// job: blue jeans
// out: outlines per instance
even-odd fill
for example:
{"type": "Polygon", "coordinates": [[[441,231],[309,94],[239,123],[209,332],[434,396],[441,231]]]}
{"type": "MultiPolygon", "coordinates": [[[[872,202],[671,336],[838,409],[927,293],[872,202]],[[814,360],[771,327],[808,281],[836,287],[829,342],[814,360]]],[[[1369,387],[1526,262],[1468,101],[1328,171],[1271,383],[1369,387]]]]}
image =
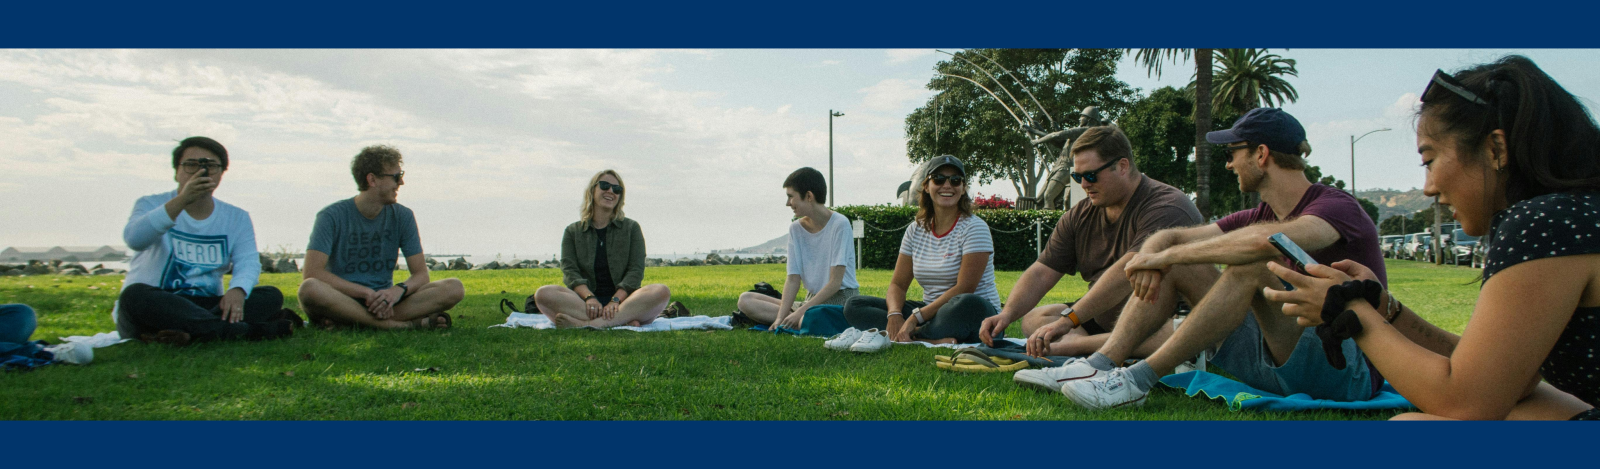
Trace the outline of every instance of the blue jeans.
{"type": "Polygon", "coordinates": [[[1295,348],[1286,362],[1281,366],[1276,365],[1264,342],[1261,330],[1252,311],[1245,320],[1222,344],[1212,362],[1249,386],[1282,396],[1303,393],[1313,398],[1352,402],[1370,400],[1375,393],[1375,377],[1367,365],[1365,357],[1351,338],[1341,344],[1347,365],[1343,370],[1333,368],[1329,363],[1313,328],[1305,328],[1295,348]]]}
{"type": "Polygon", "coordinates": [[[30,356],[38,350],[18,350],[25,348],[37,348],[37,345],[30,343],[29,339],[36,328],[36,314],[31,307],[21,304],[5,304],[0,306],[0,356],[17,354],[30,356]]]}

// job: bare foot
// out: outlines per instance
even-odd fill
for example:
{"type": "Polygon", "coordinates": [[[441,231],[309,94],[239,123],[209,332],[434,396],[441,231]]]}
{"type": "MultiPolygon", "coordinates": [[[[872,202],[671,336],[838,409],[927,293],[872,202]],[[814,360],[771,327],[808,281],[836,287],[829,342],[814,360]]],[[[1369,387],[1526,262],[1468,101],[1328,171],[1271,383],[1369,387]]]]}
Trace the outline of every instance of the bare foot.
{"type": "Polygon", "coordinates": [[[552,321],[558,329],[575,328],[581,325],[566,315],[556,314],[552,316],[552,321]]]}
{"type": "Polygon", "coordinates": [[[640,327],[642,324],[637,320],[633,320],[626,324],[629,326],[636,327],[640,327]]]}

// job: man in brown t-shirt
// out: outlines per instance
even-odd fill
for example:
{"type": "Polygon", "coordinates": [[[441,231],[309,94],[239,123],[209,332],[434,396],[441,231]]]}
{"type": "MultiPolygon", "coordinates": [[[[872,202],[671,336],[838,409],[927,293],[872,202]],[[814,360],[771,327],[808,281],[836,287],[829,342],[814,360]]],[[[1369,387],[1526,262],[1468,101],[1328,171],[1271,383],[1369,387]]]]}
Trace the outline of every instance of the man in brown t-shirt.
{"type": "MultiPolygon", "coordinates": [[[[992,339],[1020,317],[1029,354],[1078,356],[1093,353],[1105,343],[1132,290],[1122,263],[1140,248],[1146,238],[1159,230],[1200,224],[1203,219],[1195,205],[1182,191],[1140,173],[1132,161],[1131,146],[1126,136],[1115,126],[1090,127],[1072,146],[1073,167],[1084,171],[1070,174],[1083,187],[1088,197],[1063,215],[1038,260],[1022,274],[1009,296],[1001,313],[985,320],[980,330],[981,340],[993,347],[992,339]],[[1057,304],[1034,307],[1063,276],[1076,272],[1091,284],[1089,291],[1073,305],[1057,304]]],[[[1135,356],[1151,354],[1173,333],[1170,324],[1138,346],[1135,356]]]]}

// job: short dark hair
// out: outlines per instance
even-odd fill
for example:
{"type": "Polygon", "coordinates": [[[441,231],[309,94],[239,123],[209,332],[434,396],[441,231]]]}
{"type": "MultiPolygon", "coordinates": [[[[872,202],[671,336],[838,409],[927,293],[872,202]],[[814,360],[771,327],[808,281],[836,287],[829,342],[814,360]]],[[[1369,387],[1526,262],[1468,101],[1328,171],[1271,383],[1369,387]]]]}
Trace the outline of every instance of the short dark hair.
{"type": "Polygon", "coordinates": [[[784,188],[792,189],[803,198],[806,193],[810,192],[814,197],[816,203],[826,203],[827,195],[827,182],[824,176],[817,170],[810,167],[803,167],[791,173],[785,180],[783,184],[784,188]]]}
{"type": "Polygon", "coordinates": [[[1132,156],[1131,143],[1125,134],[1116,126],[1108,125],[1088,128],[1073,144],[1070,152],[1074,157],[1081,151],[1095,150],[1100,157],[1107,162],[1115,161],[1124,158],[1128,159],[1132,168],[1138,171],[1132,156]]]}
{"type": "Polygon", "coordinates": [[[178,168],[183,154],[188,148],[197,147],[208,151],[216,155],[220,160],[221,170],[226,171],[229,165],[229,157],[227,151],[223,145],[213,139],[202,136],[192,136],[181,141],[177,147],[172,151],[172,165],[174,169],[178,168]]]}
{"type": "Polygon", "coordinates": [[[1526,57],[1511,54],[1497,61],[1468,68],[1453,75],[1467,91],[1475,93],[1488,103],[1481,106],[1447,90],[1425,95],[1417,115],[1436,124],[1418,130],[1428,132],[1432,138],[1452,138],[1467,162],[1488,164],[1479,157],[1487,136],[1497,129],[1503,130],[1508,161],[1505,194],[1508,202],[1512,203],[1555,192],[1600,189],[1600,128],[1583,104],[1526,57]]]}
{"type": "Polygon", "coordinates": [[[351,166],[352,174],[357,183],[359,192],[369,189],[365,176],[369,174],[383,174],[387,166],[392,165],[398,166],[402,164],[402,156],[397,148],[386,145],[374,145],[363,148],[353,159],[351,166]]]}

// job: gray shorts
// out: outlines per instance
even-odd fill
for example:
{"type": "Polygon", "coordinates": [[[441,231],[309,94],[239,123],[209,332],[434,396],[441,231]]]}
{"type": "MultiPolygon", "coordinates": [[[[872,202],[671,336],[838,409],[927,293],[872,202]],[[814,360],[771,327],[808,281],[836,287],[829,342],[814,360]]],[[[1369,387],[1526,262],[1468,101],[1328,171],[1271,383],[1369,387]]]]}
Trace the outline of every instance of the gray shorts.
{"type": "Polygon", "coordinates": [[[1313,398],[1349,402],[1370,400],[1374,393],[1374,377],[1366,362],[1364,356],[1352,340],[1347,339],[1340,345],[1347,364],[1344,370],[1334,369],[1328,361],[1313,327],[1305,328],[1295,348],[1283,366],[1276,366],[1266,345],[1254,314],[1250,312],[1244,321],[1221,345],[1212,363],[1222,368],[1242,382],[1254,388],[1284,396],[1303,393],[1313,398]]]}
{"type": "Polygon", "coordinates": [[[855,288],[842,288],[818,305],[834,305],[843,306],[849,298],[859,295],[859,290],[855,288]]]}

